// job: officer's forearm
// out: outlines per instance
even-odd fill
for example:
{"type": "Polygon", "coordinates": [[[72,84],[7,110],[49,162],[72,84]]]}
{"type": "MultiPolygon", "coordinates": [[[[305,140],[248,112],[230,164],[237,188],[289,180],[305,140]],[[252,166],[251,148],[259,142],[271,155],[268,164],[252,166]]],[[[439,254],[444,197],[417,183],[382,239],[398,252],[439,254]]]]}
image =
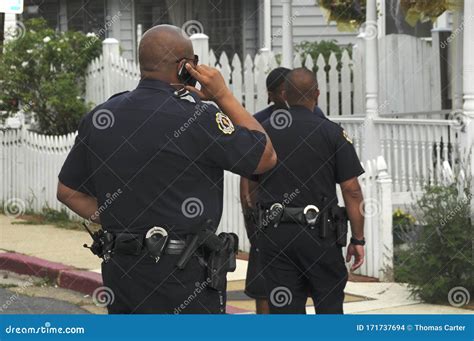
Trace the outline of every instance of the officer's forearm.
{"type": "Polygon", "coordinates": [[[364,236],[364,227],[363,204],[363,197],[361,189],[359,184],[357,178],[354,178],[341,183],[341,188],[344,201],[347,212],[351,225],[352,236],[357,239],[362,239],[364,236]]]}
{"type": "Polygon", "coordinates": [[[230,92],[229,93],[218,98],[216,102],[221,110],[231,119],[233,123],[239,125],[248,129],[258,131],[266,135],[266,144],[264,152],[254,173],[259,174],[266,172],[275,166],[277,161],[277,157],[270,139],[262,126],[236,99],[230,92]]]}
{"type": "Polygon", "coordinates": [[[96,223],[100,223],[100,219],[98,213],[97,215],[98,209],[97,199],[84,193],[74,190],[70,188],[59,182],[57,190],[57,199],[68,207],[77,214],[83,218],[90,220],[96,223]]]}

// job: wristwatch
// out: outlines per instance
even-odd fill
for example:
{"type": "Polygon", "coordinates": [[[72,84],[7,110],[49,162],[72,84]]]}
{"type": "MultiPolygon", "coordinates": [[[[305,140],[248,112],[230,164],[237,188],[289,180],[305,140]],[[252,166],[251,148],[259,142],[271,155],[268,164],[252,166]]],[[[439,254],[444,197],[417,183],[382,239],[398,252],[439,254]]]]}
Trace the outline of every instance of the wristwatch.
{"type": "Polygon", "coordinates": [[[366,242],[364,237],[360,240],[355,238],[351,238],[350,241],[351,244],[355,245],[359,245],[364,246],[366,242]]]}

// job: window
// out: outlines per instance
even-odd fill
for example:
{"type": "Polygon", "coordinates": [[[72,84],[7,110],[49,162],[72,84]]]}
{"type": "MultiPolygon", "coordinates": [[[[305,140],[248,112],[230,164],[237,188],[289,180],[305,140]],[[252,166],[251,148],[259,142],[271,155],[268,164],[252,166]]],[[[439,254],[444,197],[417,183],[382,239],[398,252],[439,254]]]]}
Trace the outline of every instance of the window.
{"type": "Polygon", "coordinates": [[[142,26],[143,32],[155,25],[162,24],[171,24],[180,27],[189,20],[197,20],[202,26],[203,31],[210,37],[209,44],[218,57],[224,50],[230,58],[235,52],[242,56],[243,48],[242,7],[242,0],[224,1],[226,0],[183,0],[177,1],[173,0],[167,1],[135,0],[135,23],[142,26]]]}
{"type": "Polygon", "coordinates": [[[104,27],[106,7],[105,0],[67,0],[67,24],[68,30],[72,30],[81,31],[85,33],[92,32],[97,32],[104,27]]]}
{"type": "Polygon", "coordinates": [[[24,10],[22,14],[23,20],[34,18],[43,17],[47,21],[49,26],[56,29],[58,28],[59,6],[59,0],[26,0],[24,3],[24,10]]]}

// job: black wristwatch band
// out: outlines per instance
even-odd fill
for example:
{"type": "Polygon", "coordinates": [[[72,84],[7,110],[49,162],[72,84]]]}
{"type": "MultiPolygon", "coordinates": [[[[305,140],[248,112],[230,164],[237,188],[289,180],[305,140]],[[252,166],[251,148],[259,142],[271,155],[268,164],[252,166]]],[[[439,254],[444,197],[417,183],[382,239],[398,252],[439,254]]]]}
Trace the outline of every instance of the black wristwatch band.
{"type": "Polygon", "coordinates": [[[350,241],[351,244],[355,245],[359,245],[364,246],[366,242],[365,243],[365,238],[361,239],[361,240],[353,238],[351,238],[350,241]]]}

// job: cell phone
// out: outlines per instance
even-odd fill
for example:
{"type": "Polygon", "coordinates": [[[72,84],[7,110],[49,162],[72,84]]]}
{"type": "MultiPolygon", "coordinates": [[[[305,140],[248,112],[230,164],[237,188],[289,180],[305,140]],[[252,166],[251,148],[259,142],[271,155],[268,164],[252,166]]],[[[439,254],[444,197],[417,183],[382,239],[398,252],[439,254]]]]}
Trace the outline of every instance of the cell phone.
{"type": "Polygon", "coordinates": [[[187,63],[184,63],[178,72],[178,79],[184,84],[190,86],[196,86],[197,80],[193,77],[192,76],[185,67],[187,63]]]}

